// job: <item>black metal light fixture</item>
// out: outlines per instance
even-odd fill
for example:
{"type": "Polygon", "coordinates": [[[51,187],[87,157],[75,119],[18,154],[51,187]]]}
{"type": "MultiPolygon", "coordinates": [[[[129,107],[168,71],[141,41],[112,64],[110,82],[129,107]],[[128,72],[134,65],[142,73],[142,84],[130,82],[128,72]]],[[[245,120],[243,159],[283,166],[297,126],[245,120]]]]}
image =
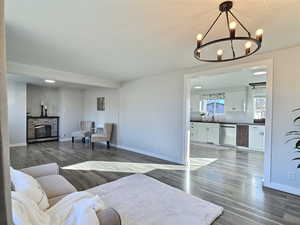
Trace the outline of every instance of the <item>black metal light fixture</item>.
{"type": "Polygon", "coordinates": [[[197,46],[195,50],[194,49],[194,54],[195,58],[201,61],[208,62],[224,62],[231,61],[243,58],[251,55],[258,51],[261,47],[263,31],[262,29],[257,29],[255,37],[252,37],[251,34],[235,15],[230,11],[233,6],[233,1],[225,1],[218,6],[220,11],[217,17],[209,28],[205,35],[201,34],[201,33],[197,35],[197,46]],[[205,43],[204,40],[208,34],[212,29],[223,13],[225,13],[228,32],[230,33],[228,37],[218,39],[205,43]],[[205,57],[205,53],[204,49],[208,48],[219,43],[223,43],[229,45],[228,48],[232,52],[232,56],[228,57],[223,57],[224,51],[222,48],[218,48],[216,58],[205,57]],[[247,35],[245,36],[236,36],[236,28],[238,24],[240,25],[247,35]],[[236,42],[243,42],[245,47],[243,51],[238,51],[235,46],[236,42]],[[233,18],[232,22],[229,22],[231,16],[233,18]]]}

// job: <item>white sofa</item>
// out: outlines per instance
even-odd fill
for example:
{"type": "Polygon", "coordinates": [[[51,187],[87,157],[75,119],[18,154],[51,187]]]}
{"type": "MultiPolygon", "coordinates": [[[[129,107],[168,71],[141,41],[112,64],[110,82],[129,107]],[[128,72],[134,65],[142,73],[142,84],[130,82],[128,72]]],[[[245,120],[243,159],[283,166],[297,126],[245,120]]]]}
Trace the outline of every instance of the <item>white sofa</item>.
{"type": "MultiPolygon", "coordinates": [[[[75,187],[61,175],[59,175],[59,167],[56,163],[46,164],[27,168],[20,170],[29,175],[30,175],[36,179],[42,187],[45,192],[47,196],[49,201],[50,207],[57,203],[60,200],[67,195],[77,191],[75,187]]],[[[118,213],[115,209],[111,208],[106,209],[101,211],[97,214],[99,221],[101,225],[121,225],[121,221],[120,217],[118,213]]]]}

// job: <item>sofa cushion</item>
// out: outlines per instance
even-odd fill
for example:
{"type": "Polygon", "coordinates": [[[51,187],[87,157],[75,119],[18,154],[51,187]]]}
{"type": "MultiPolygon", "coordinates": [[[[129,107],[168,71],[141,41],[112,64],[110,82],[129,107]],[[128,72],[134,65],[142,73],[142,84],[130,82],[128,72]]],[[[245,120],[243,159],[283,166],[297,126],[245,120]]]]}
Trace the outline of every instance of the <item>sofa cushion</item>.
{"type": "Polygon", "coordinates": [[[23,172],[35,178],[45,176],[54,175],[58,175],[59,173],[59,167],[57,163],[51,163],[47,164],[44,164],[36,166],[25,168],[20,170],[23,172]]]}
{"type": "Polygon", "coordinates": [[[73,193],[73,192],[77,191],[75,187],[68,181],[63,177],[59,175],[48,175],[50,176],[46,176],[37,178],[37,180],[40,184],[46,193],[48,197],[48,198],[52,198],[67,194],[73,193]]]}
{"type": "Polygon", "coordinates": [[[44,190],[42,186],[43,185],[40,185],[38,181],[31,176],[22,172],[23,171],[16,170],[12,168],[10,170],[11,180],[12,184],[13,182],[14,190],[17,192],[19,192],[25,195],[29,198],[31,199],[43,210],[47,209],[49,206],[47,195],[44,190]]]}

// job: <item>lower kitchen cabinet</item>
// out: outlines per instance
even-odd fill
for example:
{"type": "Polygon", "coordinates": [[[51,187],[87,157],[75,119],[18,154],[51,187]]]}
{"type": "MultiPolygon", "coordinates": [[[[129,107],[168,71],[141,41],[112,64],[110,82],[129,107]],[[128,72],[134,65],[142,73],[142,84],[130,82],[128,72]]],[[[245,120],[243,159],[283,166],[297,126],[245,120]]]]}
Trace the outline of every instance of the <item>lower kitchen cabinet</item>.
{"type": "Polygon", "coordinates": [[[190,125],[190,140],[193,141],[197,141],[197,129],[196,124],[195,122],[191,122],[190,125]]]}
{"type": "Polygon", "coordinates": [[[264,151],[265,145],[265,126],[261,125],[250,125],[249,128],[249,149],[254,150],[260,151],[264,151]]]}
{"type": "Polygon", "coordinates": [[[215,144],[219,145],[220,143],[220,129],[219,125],[217,126],[208,126],[207,129],[207,140],[206,142],[215,144]]]}
{"type": "Polygon", "coordinates": [[[250,149],[248,150],[264,151],[265,145],[265,125],[232,124],[226,124],[198,122],[190,122],[190,140],[193,142],[210,143],[218,145],[227,145],[244,147],[250,149]]]}
{"type": "Polygon", "coordinates": [[[197,141],[205,143],[208,142],[208,130],[207,126],[206,126],[201,123],[199,123],[198,126],[197,141]]]}
{"type": "Polygon", "coordinates": [[[196,122],[192,122],[191,125],[190,133],[190,137],[191,141],[201,142],[204,143],[208,143],[219,144],[220,142],[220,124],[214,123],[206,123],[196,122]]]}
{"type": "Polygon", "coordinates": [[[249,147],[249,125],[237,125],[236,141],[236,145],[238,146],[245,147],[249,147]]]}

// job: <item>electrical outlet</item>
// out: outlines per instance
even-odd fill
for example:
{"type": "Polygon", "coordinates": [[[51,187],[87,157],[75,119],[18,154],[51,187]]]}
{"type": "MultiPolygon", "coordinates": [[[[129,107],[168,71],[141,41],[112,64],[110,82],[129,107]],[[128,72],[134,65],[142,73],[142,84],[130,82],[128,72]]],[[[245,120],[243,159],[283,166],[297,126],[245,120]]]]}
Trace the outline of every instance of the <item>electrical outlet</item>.
{"type": "Polygon", "coordinates": [[[296,180],[296,173],[294,172],[288,172],[288,180],[296,180]]]}

